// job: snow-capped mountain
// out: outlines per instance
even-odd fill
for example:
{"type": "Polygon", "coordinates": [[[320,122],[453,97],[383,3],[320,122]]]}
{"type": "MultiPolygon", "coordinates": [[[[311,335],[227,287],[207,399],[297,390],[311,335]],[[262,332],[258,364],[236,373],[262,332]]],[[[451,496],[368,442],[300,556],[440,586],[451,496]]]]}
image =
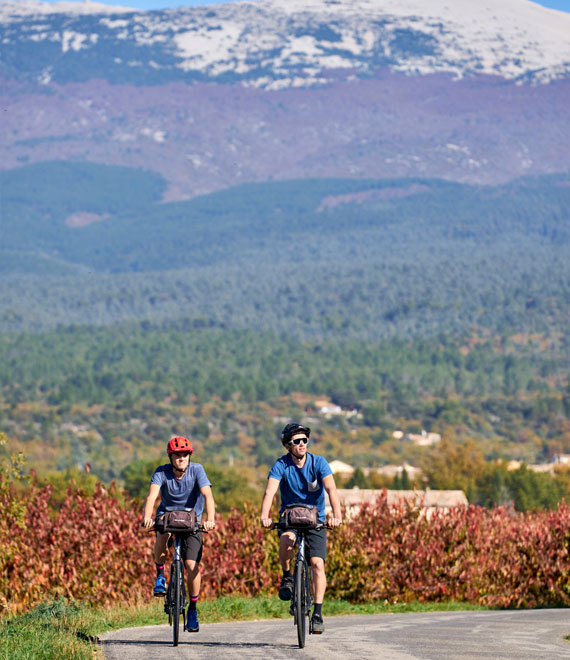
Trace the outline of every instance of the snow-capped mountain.
{"type": "Polygon", "coordinates": [[[159,71],[168,79],[192,79],[239,83],[268,89],[323,84],[334,71],[335,78],[367,75],[381,67],[408,74],[450,73],[457,77],[480,74],[546,82],[570,74],[570,14],[545,9],[527,0],[259,0],[218,5],[147,12],[92,3],[65,3],[9,2],[0,4],[0,21],[3,31],[2,44],[10,73],[38,76],[42,81],[84,79],[98,75],[126,82],[146,74],[156,82],[159,71]],[[35,55],[34,59],[22,57],[23,50],[35,55]]]}
{"type": "Polygon", "coordinates": [[[522,175],[570,171],[570,14],[545,9],[527,0],[262,0],[148,12],[91,3],[0,2],[4,130],[0,142],[4,169],[38,161],[71,159],[148,168],[161,173],[169,183],[166,199],[180,199],[244,182],[313,177],[439,177],[473,183],[499,183],[522,175]]]}

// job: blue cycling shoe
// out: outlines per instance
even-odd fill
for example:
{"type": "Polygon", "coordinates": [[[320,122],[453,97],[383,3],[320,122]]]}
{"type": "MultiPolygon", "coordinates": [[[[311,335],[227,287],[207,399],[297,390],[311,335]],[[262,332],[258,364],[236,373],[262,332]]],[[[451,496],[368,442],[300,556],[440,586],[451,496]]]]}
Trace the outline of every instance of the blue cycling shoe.
{"type": "Polygon", "coordinates": [[[157,597],[166,595],[166,584],[165,575],[159,574],[156,579],[153,591],[153,595],[157,597]]]}
{"type": "Polygon", "coordinates": [[[187,617],[186,628],[187,632],[199,632],[199,624],[198,615],[196,610],[190,610],[190,608],[187,612],[187,617]]]}

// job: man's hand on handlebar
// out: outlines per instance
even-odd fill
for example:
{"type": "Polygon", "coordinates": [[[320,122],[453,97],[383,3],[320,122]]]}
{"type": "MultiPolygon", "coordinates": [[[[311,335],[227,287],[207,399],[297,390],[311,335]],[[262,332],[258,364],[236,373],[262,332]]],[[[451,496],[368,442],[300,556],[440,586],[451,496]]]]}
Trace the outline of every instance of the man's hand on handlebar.
{"type": "Polygon", "coordinates": [[[267,528],[271,528],[273,525],[274,524],[272,519],[270,518],[260,518],[260,520],[262,527],[267,528]]]}
{"type": "Polygon", "coordinates": [[[141,526],[148,529],[149,528],[153,526],[155,521],[154,520],[153,518],[144,518],[142,524],[141,522],[141,526]]]}
{"type": "Polygon", "coordinates": [[[215,527],[215,521],[214,521],[207,520],[202,522],[202,526],[206,532],[209,531],[213,530],[215,527]]]}
{"type": "Polygon", "coordinates": [[[332,517],[328,519],[327,524],[330,528],[334,528],[339,527],[342,523],[342,518],[336,518],[332,517]]]}

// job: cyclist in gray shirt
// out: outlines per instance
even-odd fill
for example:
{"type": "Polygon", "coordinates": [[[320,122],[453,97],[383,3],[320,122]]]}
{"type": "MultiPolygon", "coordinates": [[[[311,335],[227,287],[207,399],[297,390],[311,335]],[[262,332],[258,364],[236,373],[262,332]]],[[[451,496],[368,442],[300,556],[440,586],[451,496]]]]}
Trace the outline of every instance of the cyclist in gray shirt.
{"type": "MultiPolygon", "coordinates": [[[[143,525],[148,528],[155,526],[156,536],[154,551],[157,574],[153,592],[154,596],[163,596],[166,591],[166,582],[164,572],[164,563],[168,554],[168,542],[171,535],[164,531],[161,518],[167,507],[191,508],[195,511],[197,523],[201,522],[203,512],[205,507],[205,519],[202,524],[207,531],[215,527],[215,505],[210,483],[202,465],[189,462],[193,449],[189,440],[182,436],[175,436],[168,442],[167,449],[170,463],[158,467],[152,476],[148,495],[144,506],[143,525]],[[159,495],[161,500],[154,519],[153,517],[154,505],[159,495]]],[[[200,531],[184,535],[182,539],[182,557],[185,562],[190,602],[187,618],[187,631],[198,632],[199,626],[196,604],[199,598],[201,579],[199,568],[203,544],[202,535],[200,531]]]]}

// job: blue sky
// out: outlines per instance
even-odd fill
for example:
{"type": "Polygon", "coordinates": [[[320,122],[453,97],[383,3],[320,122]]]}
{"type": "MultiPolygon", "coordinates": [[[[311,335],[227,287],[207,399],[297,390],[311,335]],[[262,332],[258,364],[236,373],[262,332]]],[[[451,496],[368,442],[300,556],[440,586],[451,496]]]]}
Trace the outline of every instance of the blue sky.
{"type": "MultiPolygon", "coordinates": [[[[182,6],[190,6],[226,3],[229,0],[98,0],[105,4],[125,6],[141,9],[160,9],[177,7],[182,6]]],[[[570,12],[570,0],[532,0],[539,4],[551,8],[560,10],[570,12]]],[[[54,2],[58,0],[46,0],[49,2],[54,2]]],[[[84,0],[74,0],[79,2],[84,0]]]]}

